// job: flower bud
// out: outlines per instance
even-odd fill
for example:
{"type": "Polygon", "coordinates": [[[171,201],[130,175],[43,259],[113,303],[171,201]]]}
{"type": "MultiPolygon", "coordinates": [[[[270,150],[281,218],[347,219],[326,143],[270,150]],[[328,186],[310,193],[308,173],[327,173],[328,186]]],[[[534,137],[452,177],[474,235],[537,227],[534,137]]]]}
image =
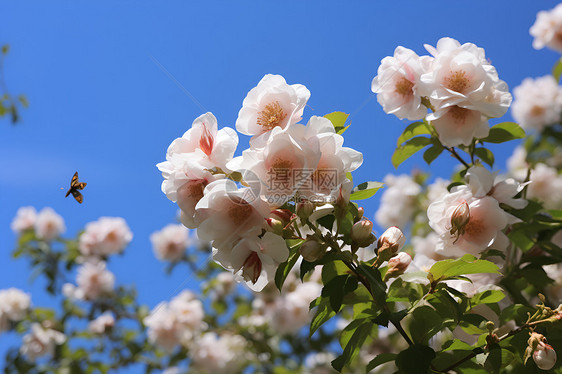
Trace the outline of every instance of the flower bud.
{"type": "Polygon", "coordinates": [[[553,368],[557,360],[557,356],[556,352],[553,347],[548,344],[541,342],[533,353],[533,359],[536,363],[537,367],[543,370],[549,370],[553,368]]]}
{"type": "Polygon", "coordinates": [[[280,221],[282,223],[283,227],[287,226],[291,221],[293,215],[291,211],[287,209],[276,209],[272,211],[271,212],[269,218],[276,219],[280,221]]]}
{"type": "Polygon", "coordinates": [[[385,276],[385,280],[392,278],[397,277],[403,274],[407,269],[412,261],[412,257],[408,253],[404,252],[399,252],[395,257],[391,258],[388,262],[388,268],[387,272],[385,276]]]}
{"type": "Polygon", "coordinates": [[[375,238],[372,232],[373,224],[369,219],[365,219],[357,222],[352,226],[351,231],[351,239],[361,247],[365,247],[369,245],[374,242],[375,238]]]}
{"type": "Polygon", "coordinates": [[[379,238],[377,244],[377,252],[378,256],[381,260],[377,262],[387,261],[398,253],[405,243],[405,238],[401,230],[397,226],[392,226],[385,231],[379,238]]]}
{"type": "Polygon", "coordinates": [[[313,236],[308,235],[305,242],[301,245],[300,249],[300,253],[304,259],[309,262],[314,262],[322,258],[325,253],[327,249],[326,243],[321,243],[318,239],[313,236]]]}
{"type": "Polygon", "coordinates": [[[358,207],[358,214],[357,218],[360,219],[364,216],[364,208],[362,207],[358,207]]]}
{"type": "Polygon", "coordinates": [[[274,218],[267,218],[266,221],[268,225],[268,230],[278,235],[282,235],[284,227],[283,223],[279,220],[274,218]]]}
{"type": "Polygon", "coordinates": [[[468,223],[470,219],[470,210],[467,202],[463,201],[460,205],[457,206],[453,213],[451,217],[451,224],[450,235],[456,235],[457,239],[454,241],[458,240],[459,236],[464,234],[465,228],[468,223]]]}
{"type": "Polygon", "coordinates": [[[302,200],[304,201],[299,202],[296,207],[296,213],[299,218],[304,221],[306,221],[310,216],[314,210],[314,206],[313,203],[307,200],[302,200]]]}

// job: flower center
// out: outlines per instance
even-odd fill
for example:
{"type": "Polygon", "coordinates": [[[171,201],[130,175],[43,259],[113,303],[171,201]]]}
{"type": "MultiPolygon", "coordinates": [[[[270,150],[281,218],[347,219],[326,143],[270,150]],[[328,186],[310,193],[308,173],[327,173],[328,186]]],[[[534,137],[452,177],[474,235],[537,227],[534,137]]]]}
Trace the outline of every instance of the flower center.
{"type": "Polygon", "coordinates": [[[468,235],[473,236],[478,235],[484,231],[485,230],[485,226],[483,222],[482,221],[477,219],[471,218],[468,223],[465,227],[465,231],[468,235]]]}
{"type": "Polygon", "coordinates": [[[531,116],[541,116],[544,114],[545,110],[545,108],[541,106],[535,105],[531,108],[530,112],[531,116]]]}
{"type": "Polygon", "coordinates": [[[412,89],[414,85],[415,84],[403,76],[399,81],[396,82],[395,87],[395,92],[401,95],[402,96],[409,96],[413,95],[413,91],[412,89]]]}
{"type": "Polygon", "coordinates": [[[444,80],[445,86],[450,90],[462,93],[468,88],[470,82],[466,75],[466,74],[463,70],[459,70],[454,72],[450,75],[444,80]]]}
{"type": "Polygon", "coordinates": [[[241,199],[237,199],[231,206],[227,213],[231,223],[237,227],[242,225],[250,216],[252,212],[253,208],[249,203],[241,199]]]}
{"type": "Polygon", "coordinates": [[[117,242],[119,238],[118,237],[117,233],[114,231],[112,231],[108,233],[106,237],[106,241],[111,242],[117,242]]]}
{"type": "Polygon", "coordinates": [[[190,196],[195,200],[198,201],[203,197],[204,193],[204,189],[207,183],[205,181],[201,181],[201,182],[192,184],[188,187],[190,196]]]}
{"type": "Polygon", "coordinates": [[[451,117],[452,117],[456,124],[463,125],[465,122],[471,111],[468,109],[457,106],[453,106],[449,109],[449,113],[451,117]]]}
{"type": "Polygon", "coordinates": [[[282,121],[286,118],[286,114],[278,101],[274,101],[274,102],[267,104],[263,110],[259,112],[257,120],[258,125],[262,126],[266,131],[272,130],[275,126],[280,126],[282,121]]]}
{"type": "Polygon", "coordinates": [[[245,261],[243,265],[243,269],[242,274],[244,279],[251,280],[255,284],[261,274],[262,268],[262,263],[257,253],[258,252],[252,252],[245,261]]]}

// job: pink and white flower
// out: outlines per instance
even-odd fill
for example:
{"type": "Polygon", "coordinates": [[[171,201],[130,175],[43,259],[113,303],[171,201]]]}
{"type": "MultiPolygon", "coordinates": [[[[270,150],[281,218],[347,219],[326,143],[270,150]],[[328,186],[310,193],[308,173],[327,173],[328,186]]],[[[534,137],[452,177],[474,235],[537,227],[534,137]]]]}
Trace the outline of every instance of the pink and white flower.
{"type": "Polygon", "coordinates": [[[434,57],[431,70],[421,76],[420,90],[422,94],[428,96],[435,110],[427,116],[427,120],[431,121],[438,133],[441,141],[445,146],[470,145],[473,138],[482,138],[487,136],[490,131],[486,119],[500,117],[506,113],[512,99],[505,82],[499,79],[496,70],[486,59],[484,50],[471,43],[461,44],[453,38],[443,38],[438,41],[436,48],[426,44],[426,48],[434,57]]]}
{"type": "Polygon", "coordinates": [[[105,262],[99,262],[95,263],[91,262],[87,262],[78,269],[76,281],[78,287],[75,292],[74,297],[78,299],[93,300],[100,298],[100,297],[113,291],[115,280],[115,275],[108,270],[107,271],[105,262]]]}
{"type": "Polygon", "coordinates": [[[277,332],[281,334],[294,334],[301,330],[306,324],[310,322],[312,315],[309,310],[310,303],[320,295],[322,287],[320,284],[313,282],[306,282],[298,284],[294,290],[277,299],[272,307],[267,314],[270,319],[272,328],[277,332]]]}
{"type": "Polygon", "coordinates": [[[548,11],[542,11],[538,12],[536,20],[532,27],[530,29],[530,34],[534,37],[533,46],[536,49],[541,49],[546,46],[556,51],[562,52],[562,4],[558,4],[556,7],[548,11]]]}
{"type": "Polygon", "coordinates": [[[417,197],[421,192],[421,186],[414,181],[409,175],[403,175],[395,176],[390,174],[384,177],[385,188],[380,203],[379,208],[375,214],[375,219],[378,224],[383,227],[396,226],[404,228],[406,224],[411,220],[416,208],[415,202],[417,197]]]}
{"type": "Polygon", "coordinates": [[[115,324],[115,318],[112,312],[106,311],[88,324],[88,330],[93,333],[98,334],[104,334],[108,330],[112,328],[115,324]]]}
{"type": "Polygon", "coordinates": [[[255,139],[275,128],[285,129],[301,120],[305,105],[310,97],[310,92],[305,86],[298,84],[288,85],[283,77],[279,75],[266,74],[254,89],[250,91],[243,102],[243,106],[239,113],[236,123],[236,129],[241,133],[247,135],[253,135],[255,139]]]}
{"type": "Polygon", "coordinates": [[[14,232],[19,234],[27,230],[33,229],[37,218],[37,213],[35,208],[30,206],[26,206],[28,207],[23,207],[19,208],[14,219],[13,220],[10,227],[14,232]]]}
{"type": "Polygon", "coordinates": [[[259,235],[266,226],[266,219],[269,215],[270,211],[269,205],[254,194],[250,188],[240,188],[231,180],[224,179],[213,182],[206,187],[203,197],[196,206],[196,213],[200,222],[197,232],[198,237],[203,240],[212,241],[215,248],[221,248],[221,250],[213,254],[213,258],[224,266],[230,266],[229,253],[234,243],[242,237],[259,235]],[[223,251],[229,254],[222,256],[223,251]]]}
{"type": "Polygon", "coordinates": [[[17,322],[24,319],[30,307],[31,301],[30,295],[16,288],[7,288],[9,289],[0,290],[0,320],[8,320],[13,322],[17,322]]]}
{"type": "Polygon", "coordinates": [[[230,257],[231,266],[227,267],[232,269],[238,281],[245,281],[249,288],[257,292],[261,291],[274,277],[279,264],[287,260],[289,253],[285,240],[281,237],[270,232],[266,232],[261,238],[256,237],[247,237],[240,240],[233,248],[230,257]]]}
{"type": "Polygon", "coordinates": [[[560,209],[562,206],[562,175],[559,175],[556,169],[548,166],[542,163],[537,163],[531,171],[530,178],[531,183],[529,184],[527,197],[541,200],[548,209],[560,209]]]}
{"type": "Polygon", "coordinates": [[[101,257],[122,252],[132,239],[133,235],[124,219],[120,217],[102,217],[96,221],[87,223],[85,227],[85,232],[79,237],[79,248],[82,255],[90,257],[101,257]]]}
{"type": "Polygon", "coordinates": [[[63,344],[66,340],[66,336],[61,332],[48,328],[44,328],[38,323],[33,323],[31,327],[31,331],[23,337],[23,343],[20,349],[21,354],[25,355],[29,360],[34,361],[43,356],[47,355],[51,356],[54,354],[55,346],[63,344]]]}
{"type": "Polygon", "coordinates": [[[36,235],[39,238],[48,241],[55,239],[67,230],[64,221],[65,220],[50,207],[46,207],[41,210],[37,216],[34,226],[36,235]]]}
{"type": "Polygon", "coordinates": [[[207,332],[200,337],[193,346],[191,353],[192,353],[193,367],[198,373],[211,374],[228,374],[238,372],[247,357],[247,342],[242,336],[228,334],[218,335],[213,332],[207,332]]]}
{"type": "Polygon", "coordinates": [[[372,91],[377,94],[377,100],[386,113],[395,115],[401,119],[416,120],[423,119],[427,113],[427,108],[422,103],[422,96],[419,91],[420,77],[429,70],[433,59],[428,56],[419,57],[415,52],[399,45],[394,52],[394,56],[388,56],[382,59],[381,64],[378,69],[377,76],[373,79],[371,87],[372,91]]]}
{"type": "Polygon", "coordinates": [[[164,261],[178,261],[184,254],[190,244],[189,235],[189,231],[183,225],[173,224],[169,224],[161,230],[151,234],[150,239],[152,243],[154,252],[157,258],[164,261]]]}
{"type": "Polygon", "coordinates": [[[562,89],[552,75],[547,75],[536,79],[528,78],[524,79],[521,85],[517,86],[514,90],[514,95],[515,99],[512,106],[512,114],[515,120],[526,130],[533,130],[540,131],[552,124],[559,123],[562,117],[562,89]]]}

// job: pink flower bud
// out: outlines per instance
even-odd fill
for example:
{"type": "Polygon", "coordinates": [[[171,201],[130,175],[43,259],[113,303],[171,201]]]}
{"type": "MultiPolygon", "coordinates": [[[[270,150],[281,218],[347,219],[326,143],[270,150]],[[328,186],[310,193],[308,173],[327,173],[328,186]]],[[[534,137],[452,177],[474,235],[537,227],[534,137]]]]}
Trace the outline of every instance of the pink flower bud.
{"type": "Polygon", "coordinates": [[[374,235],[372,234],[373,224],[370,220],[364,219],[357,222],[352,226],[351,231],[351,239],[359,245],[359,246],[364,247],[370,245],[374,240],[374,235]]]}
{"type": "Polygon", "coordinates": [[[358,210],[358,214],[357,218],[360,219],[364,216],[364,209],[363,207],[359,207],[358,210]]]}
{"type": "Polygon", "coordinates": [[[314,207],[313,203],[307,200],[306,200],[299,202],[296,207],[296,213],[298,217],[302,220],[307,220],[313,212],[314,211],[314,207]]]}
{"type": "Polygon", "coordinates": [[[548,344],[541,342],[533,353],[533,359],[536,363],[537,367],[543,370],[549,370],[553,368],[557,360],[557,356],[556,352],[553,347],[548,344]]]}
{"type": "Polygon", "coordinates": [[[279,235],[282,235],[284,227],[283,223],[279,220],[274,218],[267,218],[266,221],[268,225],[269,231],[279,235]]]}
{"type": "Polygon", "coordinates": [[[408,253],[404,252],[399,252],[395,257],[391,258],[388,262],[388,269],[385,278],[386,279],[397,277],[404,273],[407,269],[412,261],[412,257],[408,253]]]}
{"type": "Polygon", "coordinates": [[[314,236],[309,235],[304,243],[300,246],[300,252],[305,261],[314,262],[322,258],[326,251],[327,247],[324,243],[319,242],[314,236]]]}
{"type": "Polygon", "coordinates": [[[406,240],[401,230],[397,226],[392,226],[385,231],[379,238],[377,244],[377,248],[379,251],[383,250],[383,247],[391,251],[393,255],[396,255],[404,245],[406,240]]]}
{"type": "Polygon", "coordinates": [[[290,210],[286,209],[276,209],[272,211],[271,212],[269,217],[275,219],[279,220],[282,223],[283,227],[287,226],[290,222],[292,218],[293,214],[290,210]]]}

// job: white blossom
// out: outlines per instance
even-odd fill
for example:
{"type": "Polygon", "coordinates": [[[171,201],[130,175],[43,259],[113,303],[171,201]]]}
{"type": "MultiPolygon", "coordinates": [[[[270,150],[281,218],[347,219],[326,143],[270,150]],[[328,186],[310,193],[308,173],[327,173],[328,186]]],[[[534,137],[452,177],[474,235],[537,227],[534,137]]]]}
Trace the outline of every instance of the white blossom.
{"type": "Polygon", "coordinates": [[[285,294],[281,297],[277,299],[273,306],[268,313],[271,323],[272,328],[277,332],[281,334],[294,334],[301,330],[306,325],[310,322],[312,315],[309,311],[309,306],[312,301],[320,296],[322,286],[314,282],[305,282],[300,284],[292,291],[285,294]]]}
{"type": "MultiPolygon", "coordinates": [[[[0,321],[2,320],[6,322],[10,321],[14,322],[18,322],[24,319],[30,307],[31,301],[30,295],[16,288],[7,288],[9,289],[0,290],[0,321]]],[[[4,329],[0,326],[0,332],[4,329]]]]}
{"type": "Polygon", "coordinates": [[[531,183],[529,183],[527,197],[530,198],[534,198],[542,201],[547,209],[560,209],[562,206],[562,175],[559,175],[556,169],[541,163],[537,163],[531,171],[530,178],[531,183]]]}
{"type": "Polygon", "coordinates": [[[19,208],[14,219],[12,221],[10,226],[13,231],[18,234],[23,232],[34,228],[37,217],[37,213],[34,207],[28,206],[19,208]]]}
{"type": "Polygon", "coordinates": [[[421,186],[415,182],[409,175],[403,175],[395,176],[390,174],[384,177],[385,188],[382,195],[379,207],[375,215],[375,220],[379,225],[384,227],[395,226],[404,228],[406,224],[410,221],[415,211],[415,202],[417,197],[421,192],[421,186]]]}
{"type": "Polygon", "coordinates": [[[48,241],[55,239],[67,230],[63,218],[59,215],[50,207],[46,207],[41,210],[38,214],[34,225],[36,236],[41,239],[48,241]]]}
{"type": "Polygon", "coordinates": [[[86,262],[78,269],[77,274],[76,281],[78,288],[75,297],[79,299],[94,300],[112,291],[114,287],[115,279],[115,275],[108,270],[107,271],[105,262],[99,262],[95,263],[91,262],[86,262]]]}
{"type": "Polygon", "coordinates": [[[562,4],[558,4],[556,7],[548,11],[539,11],[535,22],[530,29],[530,34],[534,37],[533,46],[536,49],[541,49],[546,46],[556,51],[562,52],[562,4]]]}
{"type": "Polygon", "coordinates": [[[536,79],[528,78],[524,79],[521,85],[514,88],[514,101],[511,109],[513,117],[525,130],[532,130],[541,131],[546,127],[560,122],[562,117],[562,89],[552,75],[547,75],[536,79]]]}
{"type": "Polygon", "coordinates": [[[120,217],[102,217],[96,221],[87,223],[85,227],[85,232],[79,237],[79,247],[80,251],[84,256],[101,257],[122,252],[132,239],[133,235],[124,219],[120,217]]]}
{"type": "Polygon", "coordinates": [[[193,346],[192,353],[193,367],[199,372],[207,374],[228,374],[238,372],[241,368],[247,356],[247,344],[243,337],[236,335],[226,334],[218,335],[213,332],[207,332],[200,337],[193,346]]]}
{"type": "Polygon", "coordinates": [[[419,57],[415,52],[399,45],[394,52],[394,56],[388,56],[383,59],[378,69],[377,76],[373,79],[371,87],[372,91],[377,94],[377,99],[386,113],[395,115],[401,119],[416,120],[423,119],[427,113],[427,108],[422,104],[419,89],[421,75],[429,70],[433,59],[428,56],[419,57]]]}
{"type": "Polygon", "coordinates": [[[275,128],[285,129],[298,122],[302,117],[304,107],[310,97],[310,93],[306,87],[300,84],[288,85],[283,77],[279,75],[266,74],[254,89],[250,91],[243,102],[243,106],[239,113],[236,123],[236,129],[241,133],[247,135],[253,135],[255,139],[268,132],[275,128]]]}
{"type": "Polygon", "coordinates": [[[161,230],[151,234],[150,239],[151,240],[154,252],[157,258],[164,261],[177,261],[183,256],[190,243],[188,234],[189,234],[188,230],[183,225],[173,224],[169,224],[161,230]]]}
{"type": "Polygon", "coordinates": [[[112,312],[106,311],[88,324],[88,330],[93,333],[98,334],[104,334],[108,329],[112,328],[115,324],[115,318],[112,312]]]}
{"type": "Polygon", "coordinates": [[[23,337],[23,343],[20,349],[21,354],[25,355],[29,360],[34,361],[43,356],[47,355],[52,356],[54,353],[55,347],[62,344],[66,341],[66,337],[62,332],[47,328],[43,328],[39,323],[33,323],[31,327],[31,331],[23,337]]]}

